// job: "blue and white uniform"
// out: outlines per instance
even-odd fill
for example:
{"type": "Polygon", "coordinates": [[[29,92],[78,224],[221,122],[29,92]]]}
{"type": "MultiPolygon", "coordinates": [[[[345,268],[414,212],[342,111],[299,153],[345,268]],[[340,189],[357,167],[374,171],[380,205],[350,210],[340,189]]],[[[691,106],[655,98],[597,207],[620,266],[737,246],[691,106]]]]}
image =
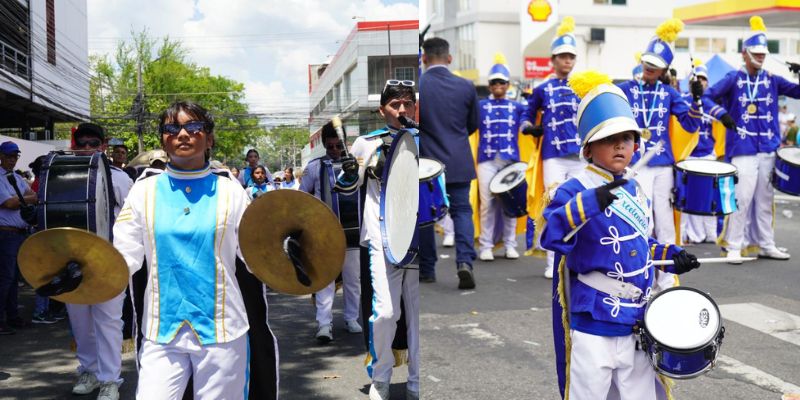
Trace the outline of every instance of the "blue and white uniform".
{"type": "Polygon", "coordinates": [[[138,181],[132,188],[114,227],[114,244],[123,256],[132,275],[147,261],[149,281],[144,294],[143,327],[144,340],[140,357],[140,370],[137,399],[179,398],[190,376],[194,375],[194,399],[247,398],[248,332],[249,326],[244,304],[235,274],[235,262],[238,252],[238,226],[249,200],[241,186],[234,180],[213,174],[208,164],[200,170],[188,171],[179,170],[168,164],[165,172],[138,181]]]}
{"type": "Polygon", "coordinates": [[[772,224],[774,189],[770,182],[775,160],[775,152],[780,146],[780,131],[778,117],[778,97],[782,95],[794,98],[800,98],[800,85],[788,81],[781,77],[760,69],[755,75],[750,75],[743,69],[729,73],[706,91],[705,96],[725,107],[738,126],[736,131],[726,130],[725,157],[738,169],[738,182],[735,188],[738,210],[727,217],[723,228],[721,244],[729,251],[741,251],[751,244],[768,251],[776,249],[772,224]],[[747,109],[755,110],[751,115],[747,109]]]}
{"type": "MultiPolygon", "coordinates": [[[[392,345],[401,309],[401,296],[403,300],[407,330],[408,358],[408,389],[419,393],[419,269],[400,268],[390,263],[384,255],[380,225],[380,207],[381,191],[380,182],[366,175],[366,167],[375,166],[378,161],[380,148],[399,132],[395,129],[388,127],[357,138],[352,146],[351,154],[358,162],[358,186],[366,191],[361,232],[361,245],[369,249],[373,290],[373,313],[369,320],[369,351],[370,357],[367,367],[367,372],[374,382],[390,382],[395,359],[392,350],[392,345]]],[[[417,130],[412,131],[416,136],[417,130]]]]}
{"type": "Polygon", "coordinates": [[[251,184],[246,190],[247,196],[252,200],[270,191],[275,190],[273,184],[265,181],[264,183],[260,184],[253,182],[251,184]]]}
{"type": "MultiPolygon", "coordinates": [[[[626,95],[631,105],[634,118],[640,128],[648,129],[652,136],[645,144],[645,151],[650,149],[659,141],[663,141],[664,147],[647,165],[641,169],[637,178],[645,194],[652,202],[652,218],[654,222],[654,235],[660,242],[675,243],[675,227],[670,198],[674,183],[672,167],[675,162],[669,136],[669,120],[672,115],[676,116],[683,129],[692,133],[697,132],[702,115],[695,104],[687,104],[675,89],[658,81],[653,84],[635,80],[629,80],[618,85],[626,95]]],[[[639,160],[638,152],[632,160],[632,164],[639,160]]]]}
{"type": "MultiPolygon", "coordinates": [[[[341,194],[333,192],[333,184],[335,170],[331,159],[327,155],[310,161],[307,165],[299,189],[316,197],[326,203],[329,207],[333,207],[332,196],[344,196],[341,194]]],[[[358,317],[361,290],[360,281],[360,247],[346,249],[344,264],[342,268],[344,315],[345,321],[356,321],[358,317]]],[[[317,292],[315,297],[316,307],[316,320],[320,326],[331,324],[333,319],[332,310],[335,294],[336,282],[331,282],[327,287],[317,292]]],[[[354,196],[359,196],[357,192],[354,196]]]]}
{"type": "MultiPolygon", "coordinates": [[[[620,198],[604,210],[599,208],[595,192],[596,188],[621,177],[590,164],[586,169],[560,186],[544,212],[546,222],[541,239],[542,247],[555,252],[559,265],[558,280],[565,279],[568,287],[567,316],[553,316],[567,319],[571,333],[571,362],[569,366],[569,398],[582,399],[597,398],[597,393],[607,393],[612,382],[630,399],[656,399],[656,374],[644,353],[636,349],[633,325],[643,317],[646,304],[660,283],[660,270],[653,266],[652,261],[668,259],[683,249],[674,245],[658,243],[646,233],[650,222],[648,214],[649,202],[634,180],[613,191],[620,198]],[[635,286],[642,292],[639,297],[621,298],[594,288],[588,279],[622,282],[635,286]],[[586,223],[568,242],[563,240],[566,235],[578,226],[586,223]]],[[[665,267],[667,272],[675,272],[671,266],[665,267]]]]}
{"type": "Polygon", "coordinates": [[[496,219],[501,217],[503,229],[502,239],[506,248],[516,248],[516,218],[508,217],[502,213],[500,201],[489,191],[489,184],[498,171],[511,164],[520,161],[518,141],[518,135],[522,122],[527,120],[526,109],[520,102],[505,99],[484,99],[479,102],[480,118],[477,173],[480,199],[480,213],[481,225],[479,243],[481,251],[493,248],[494,242],[496,219]]]}

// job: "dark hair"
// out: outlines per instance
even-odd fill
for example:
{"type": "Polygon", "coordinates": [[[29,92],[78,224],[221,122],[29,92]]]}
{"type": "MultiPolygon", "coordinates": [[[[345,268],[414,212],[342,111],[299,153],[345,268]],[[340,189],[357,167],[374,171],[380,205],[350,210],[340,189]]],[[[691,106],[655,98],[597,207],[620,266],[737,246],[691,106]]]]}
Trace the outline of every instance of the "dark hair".
{"type": "Polygon", "coordinates": [[[190,101],[176,101],[170,105],[167,109],[160,114],[159,119],[159,132],[163,132],[165,124],[169,122],[175,122],[179,113],[183,112],[190,116],[193,120],[205,122],[204,132],[209,135],[213,135],[215,125],[212,115],[204,108],[198,104],[190,101]]]}
{"type": "Polygon", "coordinates": [[[390,101],[394,99],[401,98],[408,98],[416,104],[416,97],[415,92],[413,87],[401,85],[387,85],[381,93],[380,104],[382,106],[386,105],[390,101]]]}
{"type": "Polygon", "coordinates": [[[424,41],[422,45],[424,53],[427,57],[440,58],[446,58],[449,54],[449,43],[445,39],[434,37],[435,38],[430,38],[424,41]]]}
{"type": "Polygon", "coordinates": [[[260,158],[259,152],[256,149],[252,148],[247,151],[246,156],[247,157],[252,153],[254,153],[260,158]]]}
{"type": "Polygon", "coordinates": [[[264,171],[265,179],[267,174],[266,172],[266,168],[262,165],[257,165],[257,166],[251,169],[250,174],[251,179],[255,180],[254,179],[254,174],[256,170],[260,169],[264,171]]]}
{"type": "MultiPolygon", "coordinates": [[[[329,139],[340,139],[333,125],[332,121],[327,122],[322,128],[321,137],[323,143],[329,139]]],[[[346,131],[344,130],[344,126],[341,127],[346,137],[346,131]]]]}
{"type": "Polygon", "coordinates": [[[120,145],[115,145],[111,148],[114,150],[116,150],[118,148],[123,148],[127,151],[125,152],[129,151],[128,147],[124,144],[118,144],[120,145]]]}
{"type": "Polygon", "coordinates": [[[102,126],[89,122],[79,124],[73,135],[73,138],[77,138],[79,136],[93,136],[105,141],[105,130],[102,126]]]}
{"type": "Polygon", "coordinates": [[[43,164],[47,157],[47,155],[42,155],[37,157],[34,161],[29,164],[29,167],[38,178],[39,173],[40,174],[43,164]]]}

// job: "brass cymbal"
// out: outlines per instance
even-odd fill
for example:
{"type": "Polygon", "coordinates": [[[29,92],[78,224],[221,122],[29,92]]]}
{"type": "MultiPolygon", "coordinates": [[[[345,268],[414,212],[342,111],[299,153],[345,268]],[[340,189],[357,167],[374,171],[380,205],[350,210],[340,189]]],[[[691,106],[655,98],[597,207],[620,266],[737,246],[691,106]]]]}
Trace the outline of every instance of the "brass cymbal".
{"type": "Polygon", "coordinates": [[[338,219],[324,202],[307,193],[297,190],[285,189],[267,192],[252,202],[243,215],[239,228],[239,246],[246,262],[255,276],[274,290],[286,294],[301,295],[315,293],[330,284],[341,272],[346,249],[345,236],[338,219]],[[299,283],[293,264],[284,251],[284,241],[291,233],[299,233],[298,238],[301,250],[301,261],[305,271],[311,282],[310,287],[299,283]]]}
{"type": "Polygon", "coordinates": [[[112,299],[123,291],[128,283],[129,271],[122,255],[107,241],[88,231],[74,228],[62,227],[37,232],[24,241],[18,253],[18,263],[23,277],[36,289],[46,284],[65,268],[67,262],[74,261],[80,264],[83,275],[82,281],[76,290],[52,297],[56,300],[72,304],[97,304],[112,299]]]}

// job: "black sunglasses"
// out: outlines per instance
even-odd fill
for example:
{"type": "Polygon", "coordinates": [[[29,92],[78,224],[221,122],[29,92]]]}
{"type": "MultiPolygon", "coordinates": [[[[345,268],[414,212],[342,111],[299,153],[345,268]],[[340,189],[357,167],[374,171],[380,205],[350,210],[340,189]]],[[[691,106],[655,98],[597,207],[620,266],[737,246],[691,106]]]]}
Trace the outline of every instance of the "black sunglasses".
{"type": "Polygon", "coordinates": [[[176,135],[179,134],[182,129],[185,129],[188,133],[196,135],[205,130],[206,123],[201,121],[191,121],[184,124],[180,124],[172,123],[163,125],[161,131],[162,134],[176,135]]]}
{"type": "Polygon", "coordinates": [[[91,139],[79,139],[75,141],[76,146],[79,147],[87,147],[85,146],[94,147],[99,147],[102,143],[103,142],[99,139],[95,138],[91,139]]]}
{"type": "Polygon", "coordinates": [[[344,147],[341,143],[339,143],[335,144],[327,145],[325,148],[329,150],[334,149],[334,148],[337,149],[341,150],[345,148],[344,147]]]}
{"type": "Polygon", "coordinates": [[[499,79],[494,79],[489,82],[490,86],[508,84],[508,81],[503,80],[499,79]]]}

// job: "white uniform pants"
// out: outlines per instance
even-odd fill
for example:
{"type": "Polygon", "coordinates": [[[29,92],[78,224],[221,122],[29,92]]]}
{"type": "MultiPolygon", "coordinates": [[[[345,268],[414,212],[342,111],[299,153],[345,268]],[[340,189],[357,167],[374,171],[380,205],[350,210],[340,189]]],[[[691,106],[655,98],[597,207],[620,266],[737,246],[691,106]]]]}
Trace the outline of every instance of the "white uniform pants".
{"type": "Polygon", "coordinates": [[[775,247],[773,224],[773,210],[774,190],[770,181],[775,161],[775,152],[772,153],[759,153],[755,155],[739,156],[733,157],[731,161],[736,167],[738,171],[738,182],[735,188],[735,193],[738,204],[738,210],[729,216],[724,239],[727,243],[727,250],[741,250],[745,244],[745,230],[749,233],[748,238],[751,244],[757,244],[763,249],[771,249],[775,247]]]}
{"type": "MultiPolygon", "coordinates": [[[[681,224],[681,229],[683,233],[683,238],[691,242],[697,243],[701,243],[707,240],[716,240],[717,234],[717,217],[713,216],[691,215],[693,214],[682,213],[681,224]]],[[[706,156],[700,157],[688,157],[688,159],[694,159],[717,160],[713,153],[706,156]]]]}
{"type": "Polygon", "coordinates": [[[407,330],[408,358],[408,389],[419,392],[419,271],[415,269],[407,269],[397,268],[387,262],[380,242],[369,241],[370,265],[373,289],[373,313],[369,320],[369,349],[372,359],[366,370],[374,382],[391,382],[392,369],[395,362],[392,350],[392,346],[398,321],[400,317],[401,295],[405,306],[405,314],[407,330]]]}
{"type": "MultiPolygon", "coordinates": [[[[543,178],[545,190],[554,185],[563,183],[569,179],[576,175],[586,167],[587,163],[583,160],[577,159],[557,157],[553,157],[543,161],[543,178]]],[[[548,267],[553,267],[554,261],[554,252],[547,250],[547,263],[548,267]]],[[[551,199],[555,192],[555,187],[549,193],[551,199]]]]}
{"type": "Polygon", "coordinates": [[[656,400],[656,374],[643,351],[636,351],[636,340],[633,334],[619,337],[606,337],[589,334],[573,330],[571,334],[572,342],[570,364],[569,389],[569,396],[570,400],[605,399],[611,388],[612,382],[616,386],[620,400],[656,400]]]}
{"type": "MultiPolygon", "coordinates": [[[[358,314],[360,303],[360,293],[361,289],[360,282],[360,251],[357,247],[356,249],[347,249],[345,256],[342,272],[343,289],[344,317],[345,321],[353,321],[358,319],[358,314]]],[[[316,303],[316,319],[319,325],[327,325],[332,323],[332,310],[335,294],[335,282],[331,282],[331,284],[316,293],[315,299],[316,303]]]]}
{"type": "Polygon", "coordinates": [[[248,334],[227,343],[201,345],[194,333],[188,326],[184,325],[170,344],[160,344],[144,339],[140,356],[140,370],[136,398],[140,400],[181,400],[189,378],[193,375],[193,391],[195,400],[237,399],[245,399],[248,379],[248,334]]]}
{"type": "Polygon", "coordinates": [[[448,212],[443,219],[439,223],[442,228],[445,237],[455,237],[454,227],[454,223],[448,212]]]}
{"type": "Polygon", "coordinates": [[[655,228],[652,223],[650,226],[650,235],[656,238],[659,243],[675,244],[675,231],[673,211],[671,201],[671,195],[674,184],[673,170],[671,166],[662,166],[654,167],[644,166],[639,170],[636,180],[641,186],[647,198],[651,200],[651,221],[654,221],[655,228]],[[653,235],[653,228],[656,234],[653,235]]]}
{"type": "Polygon", "coordinates": [[[96,375],[97,379],[102,382],[113,382],[120,384],[124,381],[120,378],[123,334],[122,308],[125,295],[124,291],[112,299],[105,302],[93,305],[66,304],[71,327],[77,348],[76,356],[79,362],[78,373],[90,372],[96,375]]]}
{"type": "Polygon", "coordinates": [[[503,213],[498,213],[498,209],[502,208],[501,201],[493,195],[489,189],[489,185],[493,177],[502,169],[513,162],[496,158],[495,159],[478,164],[477,174],[478,180],[480,203],[480,231],[479,242],[480,250],[491,249],[494,247],[494,232],[496,221],[497,214],[502,214],[503,228],[502,239],[506,248],[516,248],[516,218],[512,217],[508,217],[503,213]]]}

